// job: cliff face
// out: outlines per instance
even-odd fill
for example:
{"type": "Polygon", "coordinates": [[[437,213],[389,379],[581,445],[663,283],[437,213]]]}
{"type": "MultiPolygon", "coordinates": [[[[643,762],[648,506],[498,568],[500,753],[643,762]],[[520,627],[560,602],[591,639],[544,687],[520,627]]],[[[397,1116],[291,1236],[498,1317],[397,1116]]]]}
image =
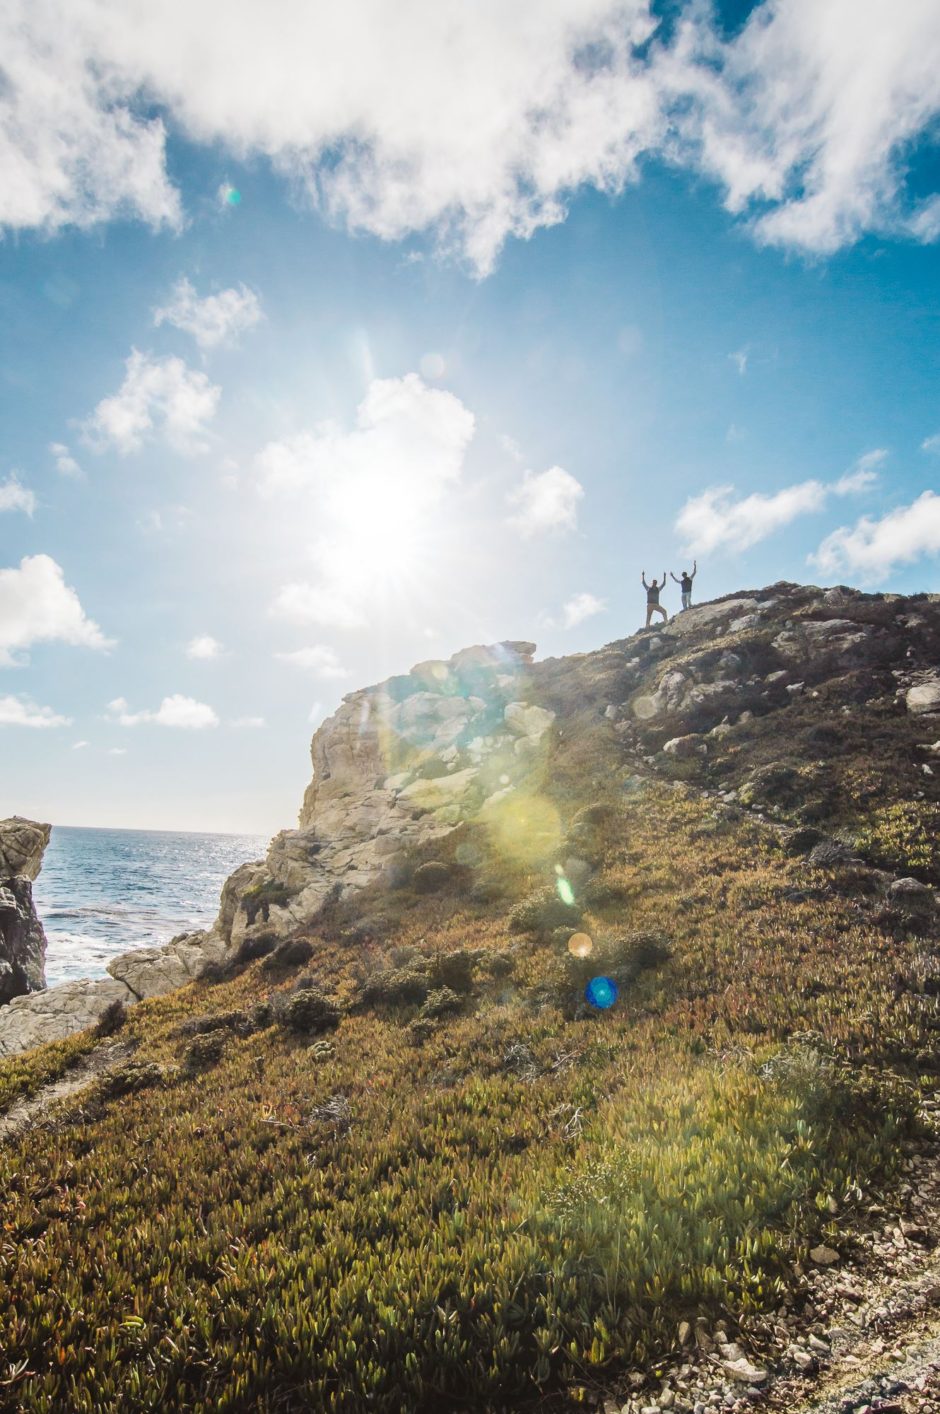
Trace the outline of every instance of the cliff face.
{"type": "Polygon", "coordinates": [[[382,684],[347,695],[340,709],[315,733],[311,748],[313,778],[305,793],[296,830],[282,831],[272,842],[265,860],[243,865],[225,884],[216,930],[230,947],[262,934],[286,935],[313,917],[324,904],[384,878],[394,883],[411,854],[497,806],[537,773],[544,759],[554,713],[531,701],[533,644],[509,642],[463,650],[448,660],[430,660],[382,684]]]}
{"type": "Polygon", "coordinates": [[[32,883],[40,872],[44,851],[50,838],[51,826],[16,817],[0,821],[0,1003],[7,1003],[14,997],[42,990],[45,986],[44,973],[46,938],[32,901],[32,883]]]}

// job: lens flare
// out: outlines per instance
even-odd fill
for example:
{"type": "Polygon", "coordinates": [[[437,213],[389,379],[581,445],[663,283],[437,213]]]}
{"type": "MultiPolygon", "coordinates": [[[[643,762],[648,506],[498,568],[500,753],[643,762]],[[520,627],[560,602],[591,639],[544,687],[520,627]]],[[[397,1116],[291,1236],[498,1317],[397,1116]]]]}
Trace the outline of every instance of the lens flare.
{"type": "Polygon", "coordinates": [[[649,696],[641,696],[634,701],[632,709],[635,717],[641,720],[648,720],[655,716],[657,711],[657,703],[649,696]]]}
{"type": "Polygon", "coordinates": [[[570,883],[567,878],[562,876],[557,878],[556,883],[556,890],[561,901],[568,906],[573,906],[575,901],[574,892],[570,883]]]}
{"type": "Polygon", "coordinates": [[[589,1004],[595,1008],[605,1010],[611,1008],[617,1000],[618,992],[617,985],[612,978],[601,976],[592,979],[588,984],[585,990],[585,997],[589,1004]]]}
{"type": "Polygon", "coordinates": [[[568,950],[573,957],[580,958],[586,958],[592,952],[593,946],[592,938],[584,932],[576,932],[570,937],[567,944],[568,950]]]}
{"type": "Polygon", "coordinates": [[[225,199],[226,203],[232,206],[240,205],[242,198],[240,191],[233,187],[227,187],[225,194],[225,199]]]}

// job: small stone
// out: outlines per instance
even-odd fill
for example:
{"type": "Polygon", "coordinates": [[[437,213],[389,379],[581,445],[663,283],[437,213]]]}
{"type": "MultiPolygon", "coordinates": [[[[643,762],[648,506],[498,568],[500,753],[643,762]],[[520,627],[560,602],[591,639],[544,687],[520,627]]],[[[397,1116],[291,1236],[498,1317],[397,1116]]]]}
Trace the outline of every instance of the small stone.
{"type": "Polygon", "coordinates": [[[808,1344],[811,1350],[827,1356],[831,1353],[830,1348],[825,1342],[816,1336],[811,1334],[808,1339],[808,1344]]]}
{"type": "Polygon", "coordinates": [[[735,1380],[750,1385],[760,1385],[766,1382],[769,1373],[753,1365],[743,1356],[737,1359],[722,1360],[722,1369],[735,1380]]]}
{"type": "Polygon", "coordinates": [[[692,1336],[692,1329],[688,1321],[683,1321],[679,1323],[678,1332],[678,1341],[681,1346],[685,1346],[689,1344],[692,1336]]]}
{"type": "Polygon", "coordinates": [[[820,1245],[812,1249],[809,1254],[812,1261],[819,1266],[829,1266],[838,1263],[841,1259],[840,1254],[834,1249],[824,1244],[820,1245]]]}

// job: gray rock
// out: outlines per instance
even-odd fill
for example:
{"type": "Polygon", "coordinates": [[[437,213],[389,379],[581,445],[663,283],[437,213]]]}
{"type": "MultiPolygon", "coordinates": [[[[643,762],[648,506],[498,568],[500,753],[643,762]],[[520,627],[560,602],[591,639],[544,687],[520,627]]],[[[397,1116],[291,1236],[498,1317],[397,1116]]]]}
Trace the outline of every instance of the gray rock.
{"type": "Polygon", "coordinates": [[[940,712],[940,675],[934,675],[909,688],[905,696],[906,705],[909,712],[915,715],[924,715],[940,712]]]}
{"type": "Polygon", "coordinates": [[[44,973],[46,938],[32,900],[32,883],[40,872],[44,851],[50,838],[51,826],[16,816],[0,821],[0,1003],[9,1002],[12,998],[41,990],[45,986],[44,973]]]}
{"type": "Polygon", "coordinates": [[[12,1055],[48,1041],[59,1040],[95,1024],[106,1007],[116,1000],[131,1004],[137,999],[123,983],[112,979],[89,980],[83,979],[31,994],[14,998],[7,1006],[0,1008],[0,1056],[12,1055]]]}

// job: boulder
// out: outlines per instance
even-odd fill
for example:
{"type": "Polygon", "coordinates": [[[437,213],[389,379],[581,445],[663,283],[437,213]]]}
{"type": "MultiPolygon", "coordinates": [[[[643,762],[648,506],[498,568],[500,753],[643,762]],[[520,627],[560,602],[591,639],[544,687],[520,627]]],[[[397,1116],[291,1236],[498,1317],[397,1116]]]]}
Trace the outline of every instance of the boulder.
{"type": "Polygon", "coordinates": [[[907,709],[913,715],[925,715],[935,713],[940,713],[940,675],[934,675],[908,689],[905,698],[907,709]]]}
{"type": "Polygon", "coordinates": [[[96,980],[85,979],[69,982],[32,994],[15,997],[7,1006],[0,1008],[0,1056],[7,1056],[46,1042],[63,1039],[96,1023],[105,1009],[115,1001],[131,1004],[138,1000],[123,982],[109,978],[96,980]]]}
{"type": "Polygon", "coordinates": [[[504,713],[505,722],[511,731],[518,735],[537,741],[551,725],[555,717],[553,712],[535,705],[529,705],[519,702],[509,702],[505,708],[504,713]]]}
{"type": "Polygon", "coordinates": [[[705,752],[707,748],[705,743],[698,734],[689,734],[671,739],[664,744],[662,749],[665,754],[673,756],[679,759],[690,759],[705,752]]]}
{"type": "Polygon", "coordinates": [[[828,619],[819,621],[804,621],[779,633],[772,641],[772,647],[783,657],[793,662],[812,665],[823,659],[830,663],[834,660],[838,665],[851,666],[868,657],[868,650],[873,633],[871,626],[840,619],[828,619]]]}
{"type": "Polygon", "coordinates": [[[14,816],[0,822],[0,1004],[16,997],[39,991],[45,987],[44,969],[46,946],[45,934],[33,904],[32,883],[40,872],[44,851],[50,838],[51,826],[14,816]]]}

